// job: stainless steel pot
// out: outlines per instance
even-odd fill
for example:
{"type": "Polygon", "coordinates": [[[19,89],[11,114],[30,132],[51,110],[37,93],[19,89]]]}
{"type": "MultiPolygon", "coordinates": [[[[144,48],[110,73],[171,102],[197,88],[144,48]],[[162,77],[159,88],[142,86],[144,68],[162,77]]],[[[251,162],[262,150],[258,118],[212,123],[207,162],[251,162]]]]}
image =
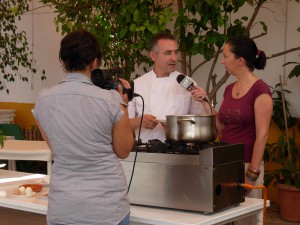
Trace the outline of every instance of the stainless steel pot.
{"type": "Polygon", "coordinates": [[[215,119],[215,115],[167,115],[166,118],[167,125],[166,128],[166,140],[169,141],[174,142],[197,143],[202,143],[209,142],[215,140],[217,131],[216,130],[215,119]]]}

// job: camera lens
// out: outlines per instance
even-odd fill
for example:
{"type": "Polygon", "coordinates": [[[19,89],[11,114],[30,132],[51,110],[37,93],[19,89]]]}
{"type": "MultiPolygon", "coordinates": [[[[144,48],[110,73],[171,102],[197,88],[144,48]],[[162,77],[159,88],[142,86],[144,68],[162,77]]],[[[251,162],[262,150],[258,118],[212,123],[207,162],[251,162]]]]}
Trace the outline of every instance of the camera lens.
{"type": "Polygon", "coordinates": [[[99,87],[102,85],[100,84],[104,84],[105,80],[104,82],[104,77],[102,71],[103,70],[98,69],[94,69],[96,70],[93,70],[91,75],[91,79],[93,83],[94,84],[99,87]]]}

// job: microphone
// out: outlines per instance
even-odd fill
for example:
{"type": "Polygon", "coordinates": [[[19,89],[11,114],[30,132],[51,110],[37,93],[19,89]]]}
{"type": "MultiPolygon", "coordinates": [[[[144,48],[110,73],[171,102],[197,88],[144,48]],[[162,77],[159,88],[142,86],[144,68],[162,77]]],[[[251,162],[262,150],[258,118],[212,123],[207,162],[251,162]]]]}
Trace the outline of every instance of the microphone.
{"type": "MultiPolygon", "coordinates": [[[[188,91],[190,91],[194,89],[195,87],[192,79],[185,75],[181,74],[180,73],[177,77],[177,81],[182,87],[188,91]]],[[[211,104],[207,98],[203,96],[201,98],[205,101],[211,105],[211,104]]],[[[211,110],[212,112],[212,109],[211,110]]]]}
{"type": "Polygon", "coordinates": [[[177,82],[184,88],[188,91],[193,90],[195,88],[194,85],[193,80],[189,78],[189,77],[182,74],[179,74],[177,77],[177,82]]]}

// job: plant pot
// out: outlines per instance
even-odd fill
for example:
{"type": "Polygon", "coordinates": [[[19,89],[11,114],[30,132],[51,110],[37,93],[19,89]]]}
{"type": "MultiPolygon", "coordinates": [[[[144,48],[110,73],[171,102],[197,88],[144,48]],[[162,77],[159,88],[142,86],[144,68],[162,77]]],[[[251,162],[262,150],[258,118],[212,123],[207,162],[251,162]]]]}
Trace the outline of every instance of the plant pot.
{"type": "Polygon", "coordinates": [[[291,222],[300,222],[300,188],[297,188],[294,186],[284,184],[276,183],[276,187],[278,188],[279,195],[279,199],[280,215],[281,219],[291,222]]]}

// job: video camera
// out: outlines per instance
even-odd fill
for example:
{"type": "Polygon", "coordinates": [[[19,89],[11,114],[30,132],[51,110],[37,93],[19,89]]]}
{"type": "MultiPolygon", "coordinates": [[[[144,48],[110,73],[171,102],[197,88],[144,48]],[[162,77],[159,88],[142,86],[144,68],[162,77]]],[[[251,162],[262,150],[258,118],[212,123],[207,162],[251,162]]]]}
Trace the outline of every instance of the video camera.
{"type": "Polygon", "coordinates": [[[91,76],[91,80],[93,84],[103,89],[109,90],[114,89],[115,91],[118,87],[118,85],[122,85],[122,93],[125,94],[125,92],[128,96],[129,101],[130,101],[134,98],[133,89],[131,88],[125,88],[123,84],[118,80],[121,76],[123,72],[121,68],[119,67],[113,67],[115,68],[107,69],[96,69],[92,71],[91,76]]]}

